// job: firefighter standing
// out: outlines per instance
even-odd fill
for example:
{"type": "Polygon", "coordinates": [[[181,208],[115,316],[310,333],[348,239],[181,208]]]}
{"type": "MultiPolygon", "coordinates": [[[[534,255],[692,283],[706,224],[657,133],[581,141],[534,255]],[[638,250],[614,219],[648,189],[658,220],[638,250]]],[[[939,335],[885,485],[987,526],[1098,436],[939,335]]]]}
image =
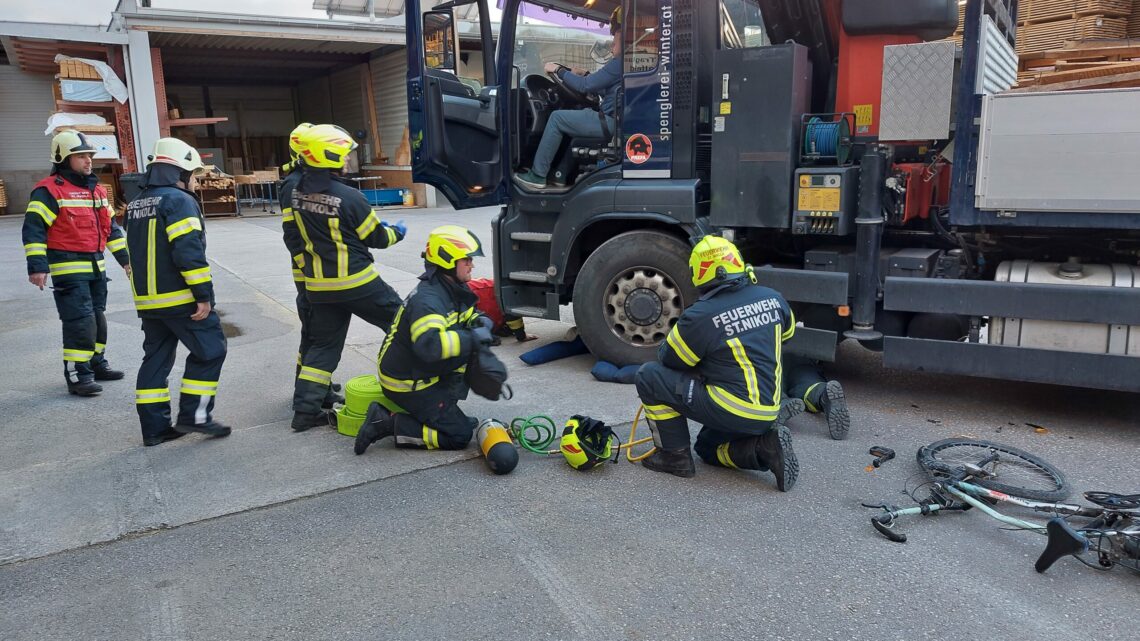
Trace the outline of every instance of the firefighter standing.
{"type": "MultiPolygon", "coordinates": [[[[290,162],[280,167],[284,176],[281,183],[278,195],[284,225],[296,225],[291,200],[292,191],[300,181],[302,175],[300,158],[302,139],[302,134],[313,125],[309,123],[301,123],[290,133],[289,142],[291,157],[290,162]]],[[[311,309],[306,293],[304,275],[300,267],[303,262],[304,253],[293,257],[292,272],[297,294],[295,302],[301,326],[301,334],[297,358],[295,376],[299,374],[303,358],[312,343],[308,328],[311,309]]],[[[322,409],[328,409],[338,402],[344,403],[344,397],[339,394],[340,385],[332,383],[322,404],[322,409]]]]}
{"type": "Polygon", "coordinates": [[[295,262],[302,270],[310,311],[306,326],[310,342],[296,378],[293,406],[292,428],[298,432],[329,423],[329,416],[322,407],[331,386],[333,372],[339,363],[350,321],[354,315],[388,332],[401,301],[395,291],[381,279],[375,268],[369,248],[386,248],[400,241],[407,231],[401,222],[391,225],[382,221],[360,191],[337,180],[331,171],[342,169],[347,155],[357,146],[351,136],[341,128],[331,125],[315,125],[301,132],[298,147],[302,164],[300,179],[282,192],[282,200],[290,203],[292,217],[283,216],[284,240],[295,262]]]}
{"type": "Polygon", "coordinates": [[[703,424],[695,445],[696,453],[708,464],[732,468],[773,471],[779,491],[791,490],[799,471],[788,428],[782,424],[789,411],[801,410],[795,398],[781,412],[781,344],[794,334],[794,316],[786,301],[775,291],[755,284],[736,247],[722,237],[706,236],[693,249],[689,262],[693,281],[703,296],[684,312],[659,349],[659,362],[646,363],[637,371],[636,386],[658,450],[642,463],[650,469],[689,478],[695,474],[686,418],[703,424]]]}
{"type": "Polygon", "coordinates": [[[378,356],[378,374],[385,396],[408,413],[392,415],[378,403],[371,404],[354,446],[355,454],[362,454],[374,441],[394,435],[396,447],[452,450],[466,448],[479,420],[464,414],[457,403],[468,395],[462,372],[472,353],[481,344],[491,345],[493,339],[490,319],[479,314],[476,308],[477,297],[465,284],[470,281],[474,257],[483,255],[480,242],[470,231],[456,225],[445,225],[430,232],[424,255],[426,272],[419,277],[421,281],[400,309],[378,356]]]}
{"type": "Polygon", "coordinates": [[[51,174],[36,185],[31,195],[22,231],[29,281],[42,290],[50,273],[55,302],[62,325],[64,373],[69,393],[81,396],[95,396],[103,390],[96,381],[118,380],[124,377],[123,372],[111,369],[105,357],[107,323],[104,314],[107,296],[104,250],[110,249],[117,262],[130,274],[126,243],[122,231],[113,221],[114,212],[106,191],[92,172],[93,147],[82,133],[65,129],[51,141],[51,174]]]}
{"type": "Polygon", "coordinates": [[[157,141],[144,178],[143,190],[127,207],[126,224],[132,271],[131,277],[134,299],[144,334],[144,358],[137,377],[136,402],[145,446],[153,446],[194,431],[217,437],[229,435],[231,428],[213,420],[212,414],[221,369],[228,349],[217,312],[213,311],[214,296],[210,266],[206,259],[204,226],[197,199],[192,193],[203,166],[198,152],[183,141],[165,137],[157,141]],[[171,428],[169,376],[180,341],[189,349],[181,382],[179,411],[175,425],[171,428]]]}

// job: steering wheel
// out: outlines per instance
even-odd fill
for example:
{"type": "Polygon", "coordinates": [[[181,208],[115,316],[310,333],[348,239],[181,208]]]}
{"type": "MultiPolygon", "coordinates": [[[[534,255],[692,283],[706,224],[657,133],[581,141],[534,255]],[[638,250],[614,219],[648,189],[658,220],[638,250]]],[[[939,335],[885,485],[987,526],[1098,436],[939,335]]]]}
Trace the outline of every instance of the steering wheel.
{"type": "Polygon", "coordinates": [[[557,71],[547,74],[552,80],[559,91],[571,99],[579,103],[595,109],[599,108],[600,100],[595,94],[584,94],[569,87],[558,74],[558,71],[565,69],[567,73],[572,73],[569,68],[559,63],[557,71]]]}

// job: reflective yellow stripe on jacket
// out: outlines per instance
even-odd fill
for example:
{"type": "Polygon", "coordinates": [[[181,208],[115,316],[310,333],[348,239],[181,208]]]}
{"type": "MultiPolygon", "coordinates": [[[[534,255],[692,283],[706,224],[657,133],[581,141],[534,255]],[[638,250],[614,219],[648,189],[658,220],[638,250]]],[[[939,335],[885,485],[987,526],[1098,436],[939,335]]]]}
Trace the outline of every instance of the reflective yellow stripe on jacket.
{"type": "Polygon", "coordinates": [[[157,295],[140,295],[136,294],[134,298],[136,309],[141,310],[150,310],[171,307],[196,302],[193,293],[188,289],[157,295]]]}
{"type": "Polygon", "coordinates": [[[47,247],[46,243],[25,243],[24,248],[26,257],[39,256],[46,256],[47,247]]]}
{"type": "Polygon", "coordinates": [[[187,285],[194,285],[212,281],[211,271],[209,266],[206,267],[190,270],[180,272],[187,285]]]}
{"type": "Polygon", "coordinates": [[[171,224],[166,227],[166,233],[169,241],[173,241],[179,237],[194,231],[202,231],[202,225],[200,220],[196,217],[190,217],[171,224]]]}
{"type": "Polygon", "coordinates": [[[422,390],[431,386],[440,381],[439,377],[433,377],[429,379],[413,380],[406,380],[396,379],[379,372],[379,381],[384,389],[397,392],[409,392],[422,390]]]}
{"type": "Polygon", "coordinates": [[[127,248],[127,242],[125,238],[118,238],[110,240],[107,244],[107,248],[113,253],[127,248]]]}
{"type": "MultiPolygon", "coordinates": [[[[343,277],[325,278],[317,276],[306,278],[306,286],[309,291],[339,291],[346,290],[361,286],[379,277],[373,266],[369,265],[358,273],[343,277]]],[[[319,270],[320,262],[318,257],[314,262],[314,272],[319,270]]]]}
{"type": "Polygon", "coordinates": [[[681,336],[677,325],[674,326],[667,336],[666,342],[683,362],[690,367],[696,366],[700,359],[687,344],[681,336]]]}
{"type": "Polygon", "coordinates": [[[37,201],[31,201],[26,208],[26,213],[34,213],[40,216],[44,221],[46,225],[50,227],[56,219],[57,215],[48,208],[44,203],[37,201]]]}

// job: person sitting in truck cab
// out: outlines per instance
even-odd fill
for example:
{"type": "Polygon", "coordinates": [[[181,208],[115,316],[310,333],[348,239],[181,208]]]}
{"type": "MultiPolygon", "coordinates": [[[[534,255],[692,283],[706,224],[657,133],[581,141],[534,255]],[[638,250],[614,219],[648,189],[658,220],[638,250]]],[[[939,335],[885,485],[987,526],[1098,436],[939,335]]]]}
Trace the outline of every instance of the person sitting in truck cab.
{"type": "MultiPolygon", "coordinates": [[[[617,92],[622,80],[622,62],[619,55],[620,41],[616,36],[611,44],[612,57],[596,72],[588,75],[554,62],[547,62],[544,67],[546,73],[554,75],[568,88],[583,95],[596,94],[601,97],[599,112],[592,109],[562,109],[552,112],[547,122],[530,169],[526,173],[516,174],[515,179],[524,186],[533,189],[542,189],[546,187],[548,174],[564,136],[587,138],[610,138],[615,133],[617,92]]],[[[611,34],[620,30],[620,9],[614,12],[610,24],[611,34]]]]}

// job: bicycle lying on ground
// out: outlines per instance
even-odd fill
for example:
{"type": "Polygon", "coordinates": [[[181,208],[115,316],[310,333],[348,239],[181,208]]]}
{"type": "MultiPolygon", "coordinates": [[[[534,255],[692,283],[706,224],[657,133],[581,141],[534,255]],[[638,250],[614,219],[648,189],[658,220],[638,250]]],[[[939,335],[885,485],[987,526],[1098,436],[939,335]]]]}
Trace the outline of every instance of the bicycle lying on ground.
{"type": "MultiPolygon", "coordinates": [[[[929,495],[923,498],[916,496],[917,489],[908,493],[918,506],[903,508],[881,504],[862,504],[884,511],[870,519],[873,527],[891,541],[906,542],[906,535],[894,529],[900,517],[918,514],[929,516],[944,512],[965,511],[975,508],[1015,529],[1034,531],[1048,536],[1047,546],[1035,564],[1036,572],[1043,572],[1061,558],[1070,554],[1093,569],[1106,570],[1118,565],[1140,572],[1140,494],[1125,495],[1106,492],[1086,492],[1083,497],[1096,507],[1062,503],[1070,492],[1064,476],[1057,468],[1040,458],[1014,447],[981,440],[958,438],[938,441],[918,449],[917,460],[928,476],[929,495]],[[1045,523],[1024,520],[1003,514],[990,507],[1005,502],[1053,516],[1045,523]],[[1068,519],[1081,519],[1082,523],[1075,525],[1068,519]],[[1095,563],[1088,560],[1086,556],[1095,557],[1095,563]]],[[[895,456],[888,448],[872,447],[869,454],[877,457],[868,470],[878,466],[895,456]]]]}

